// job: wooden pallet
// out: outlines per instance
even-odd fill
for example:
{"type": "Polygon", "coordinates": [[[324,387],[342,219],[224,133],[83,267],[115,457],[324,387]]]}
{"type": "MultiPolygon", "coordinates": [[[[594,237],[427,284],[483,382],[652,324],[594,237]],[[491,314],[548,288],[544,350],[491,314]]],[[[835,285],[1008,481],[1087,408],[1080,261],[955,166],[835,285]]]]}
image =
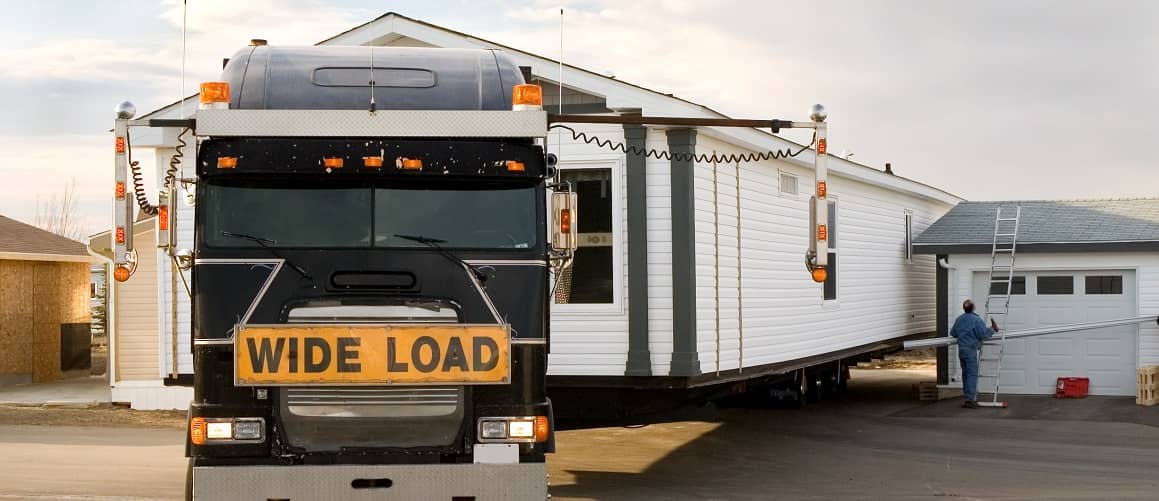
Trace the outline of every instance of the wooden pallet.
{"type": "Polygon", "coordinates": [[[1144,406],[1150,406],[1159,405],[1159,366],[1146,366],[1137,369],[1137,393],[1136,404],[1144,406]]]}
{"type": "Polygon", "coordinates": [[[938,401],[940,396],[936,382],[921,382],[913,386],[918,399],[922,401],[938,401]]]}

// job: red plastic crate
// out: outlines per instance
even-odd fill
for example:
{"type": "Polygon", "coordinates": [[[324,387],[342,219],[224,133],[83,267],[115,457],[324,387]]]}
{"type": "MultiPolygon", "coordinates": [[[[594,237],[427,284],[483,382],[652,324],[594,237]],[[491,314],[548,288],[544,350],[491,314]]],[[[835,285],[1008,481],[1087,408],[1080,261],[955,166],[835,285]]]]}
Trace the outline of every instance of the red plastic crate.
{"type": "Polygon", "coordinates": [[[1057,379],[1055,398],[1084,398],[1088,395],[1089,389],[1089,378],[1081,377],[1061,377],[1057,379]]]}

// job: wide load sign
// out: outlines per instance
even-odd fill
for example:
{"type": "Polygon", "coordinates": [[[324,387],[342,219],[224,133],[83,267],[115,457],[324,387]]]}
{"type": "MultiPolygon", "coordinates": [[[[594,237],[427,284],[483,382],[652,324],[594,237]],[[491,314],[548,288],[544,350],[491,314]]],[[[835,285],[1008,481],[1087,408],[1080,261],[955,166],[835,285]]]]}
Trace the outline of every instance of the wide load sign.
{"type": "Polygon", "coordinates": [[[235,384],[241,386],[445,384],[502,384],[510,381],[510,331],[507,325],[478,325],[456,324],[422,325],[303,325],[281,324],[238,327],[235,343],[235,384]]]}

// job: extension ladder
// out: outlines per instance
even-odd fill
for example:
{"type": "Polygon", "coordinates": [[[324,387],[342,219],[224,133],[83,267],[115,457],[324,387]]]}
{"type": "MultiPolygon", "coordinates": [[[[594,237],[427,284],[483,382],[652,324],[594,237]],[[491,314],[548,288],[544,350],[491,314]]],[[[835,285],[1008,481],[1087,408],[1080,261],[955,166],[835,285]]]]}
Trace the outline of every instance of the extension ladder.
{"type": "Polygon", "coordinates": [[[996,212],[992,250],[992,260],[989,279],[989,288],[985,305],[987,326],[997,325],[999,329],[999,338],[997,342],[983,342],[979,365],[979,383],[992,381],[992,400],[988,402],[978,402],[978,406],[1007,408],[1007,402],[999,401],[1000,383],[1000,375],[1004,356],[1010,300],[1014,289],[1014,276],[1017,241],[1021,211],[1021,206],[1014,207],[1014,217],[1003,217],[1003,209],[1000,205],[996,212]]]}

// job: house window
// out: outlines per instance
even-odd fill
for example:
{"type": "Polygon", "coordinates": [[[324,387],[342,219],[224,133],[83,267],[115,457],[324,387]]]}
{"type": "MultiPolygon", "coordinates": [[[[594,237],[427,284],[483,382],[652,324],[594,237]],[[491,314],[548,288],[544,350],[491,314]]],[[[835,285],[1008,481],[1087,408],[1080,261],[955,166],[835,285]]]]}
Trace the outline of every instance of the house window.
{"type": "Polygon", "coordinates": [[[838,272],[837,259],[838,255],[837,240],[837,205],[835,201],[830,201],[827,203],[828,209],[828,218],[827,225],[828,237],[827,241],[828,251],[828,257],[827,276],[824,285],[824,299],[829,301],[838,299],[837,290],[837,276],[838,272]]]}
{"type": "MultiPolygon", "coordinates": [[[[1026,276],[1014,276],[1010,285],[1010,295],[1026,295],[1026,276]]],[[[1001,281],[991,282],[989,295],[1006,295],[1007,282],[1001,281]]]]}
{"type": "Polygon", "coordinates": [[[905,236],[904,244],[905,244],[904,254],[906,262],[912,263],[913,255],[912,245],[913,229],[913,213],[907,210],[904,214],[905,236]]]}
{"type": "Polygon", "coordinates": [[[1117,294],[1123,294],[1123,287],[1122,276],[1117,275],[1109,276],[1085,276],[1085,294],[1090,295],[1117,294]]]}
{"type": "Polygon", "coordinates": [[[1074,281],[1072,276],[1038,276],[1037,281],[1038,295],[1069,295],[1074,293],[1074,281]]]}
{"type": "Polygon", "coordinates": [[[784,172],[780,172],[779,185],[779,190],[781,194],[788,195],[798,195],[798,177],[784,172]]]}
{"type": "Polygon", "coordinates": [[[578,197],[578,247],[571,267],[559,277],[554,300],[558,304],[609,304],[614,302],[613,189],[612,170],[607,168],[589,169],[565,169],[560,172],[560,182],[570,182],[578,197]]]}

